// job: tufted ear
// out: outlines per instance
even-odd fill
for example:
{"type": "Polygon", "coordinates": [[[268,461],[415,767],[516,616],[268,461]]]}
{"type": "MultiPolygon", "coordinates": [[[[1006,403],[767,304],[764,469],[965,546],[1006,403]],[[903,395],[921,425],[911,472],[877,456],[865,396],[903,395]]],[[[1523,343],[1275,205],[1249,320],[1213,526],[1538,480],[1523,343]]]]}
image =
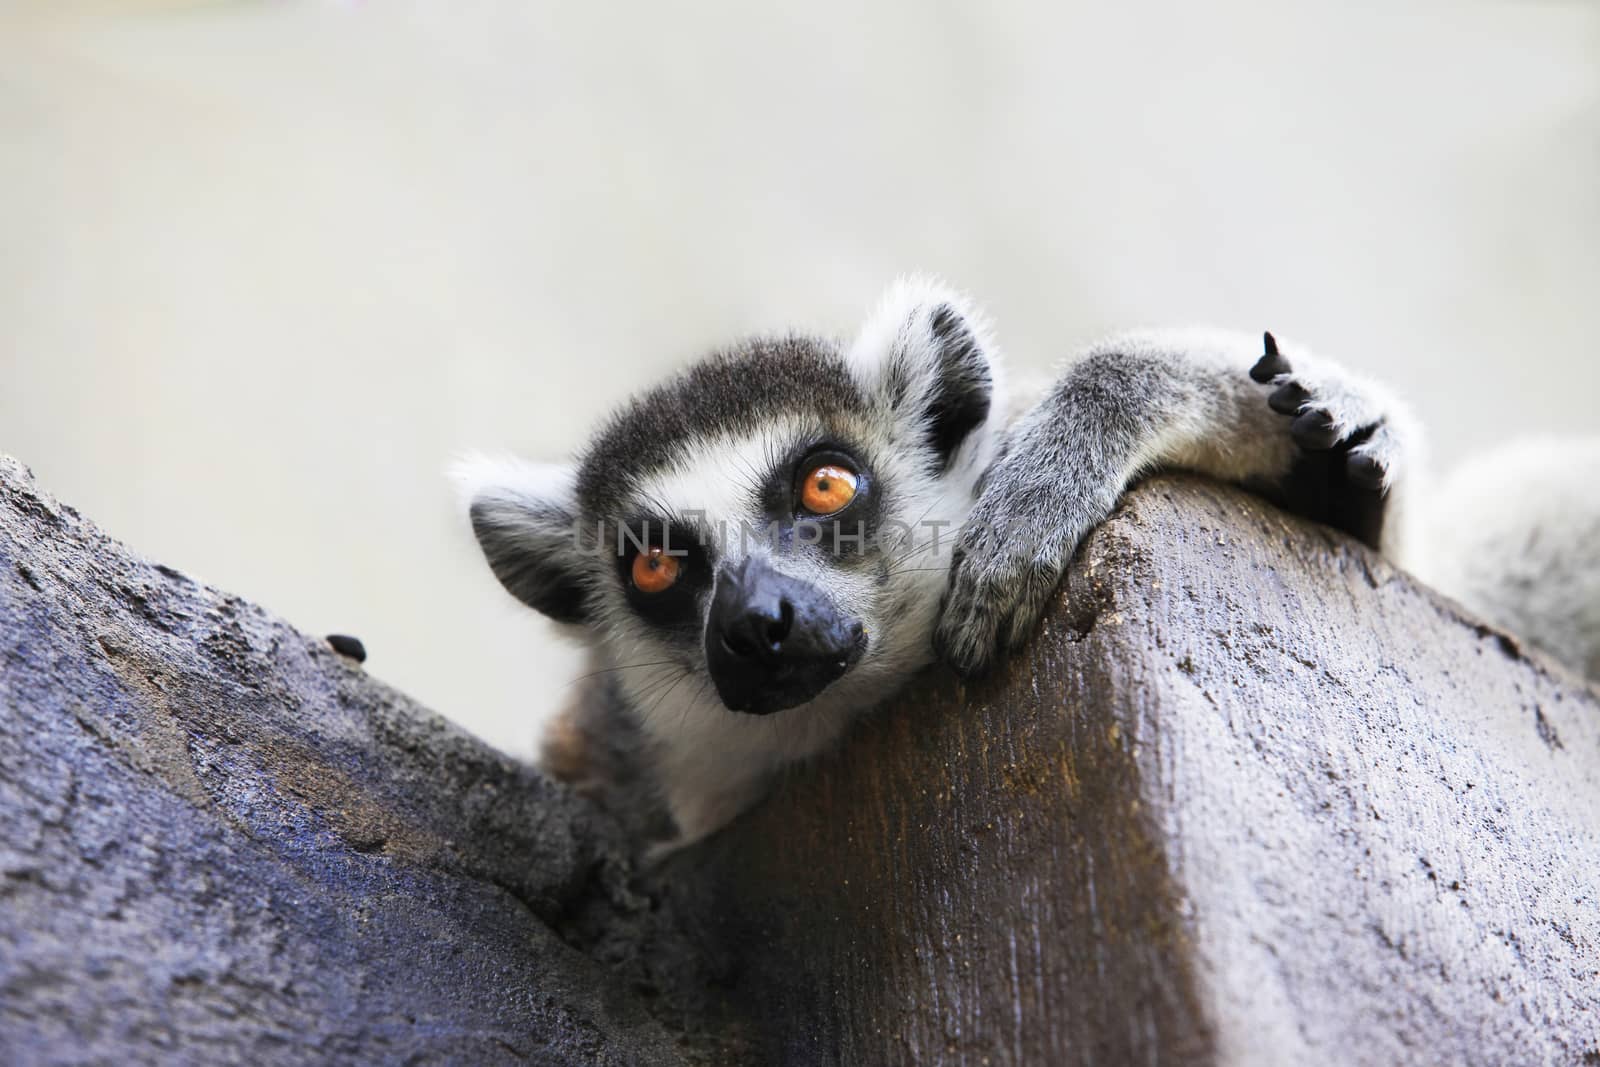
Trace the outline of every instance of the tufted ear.
{"type": "Polygon", "coordinates": [[[517,460],[476,456],[463,459],[451,472],[466,503],[474,533],[493,573],[513,596],[559,623],[588,622],[588,583],[585,559],[578,537],[574,468],[569,465],[533,464],[517,460]]]}
{"type": "Polygon", "coordinates": [[[853,342],[849,355],[852,371],[866,392],[912,423],[934,454],[939,471],[948,468],[962,447],[975,439],[975,431],[988,428],[1000,411],[999,368],[986,321],[964,296],[930,278],[907,278],[892,285],[853,342]]]}

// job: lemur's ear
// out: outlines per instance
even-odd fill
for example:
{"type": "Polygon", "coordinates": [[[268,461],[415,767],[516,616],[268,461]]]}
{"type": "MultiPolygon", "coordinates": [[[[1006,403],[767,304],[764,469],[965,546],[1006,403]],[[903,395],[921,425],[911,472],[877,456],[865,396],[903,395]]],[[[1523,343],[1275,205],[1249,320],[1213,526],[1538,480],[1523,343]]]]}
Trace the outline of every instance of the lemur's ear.
{"type": "Polygon", "coordinates": [[[495,576],[518,599],[558,622],[580,623],[587,622],[589,590],[581,547],[577,535],[577,508],[575,498],[575,471],[570,465],[532,464],[517,460],[476,456],[461,460],[451,473],[468,508],[473,531],[495,576]]]}
{"type": "Polygon", "coordinates": [[[998,391],[999,370],[986,321],[964,296],[931,278],[908,278],[891,286],[852,344],[849,355],[852,371],[867,391],[920,426],[942,469],[948,466],[962,446],[1000,410],[998,391]]]}

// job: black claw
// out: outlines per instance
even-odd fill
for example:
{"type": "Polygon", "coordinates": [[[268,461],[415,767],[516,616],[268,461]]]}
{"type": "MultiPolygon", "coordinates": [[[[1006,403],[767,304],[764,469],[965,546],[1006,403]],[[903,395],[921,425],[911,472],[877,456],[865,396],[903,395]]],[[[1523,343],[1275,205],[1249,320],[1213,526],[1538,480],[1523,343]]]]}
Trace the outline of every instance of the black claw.
{"type": "Polygon", "coordinates": [[[1349,482],[1353,485],[1363,489],[1376,490],[1383,488],[1386,471],[1381,462],[1369,454],[1360,452],[1351,452],[1346,461],[1346,471],[1349,482]]]}
{"type": "Polygon", "coordinates": [[[1291,435],[1301,448],[1314,451],[1324,451],[1330,449],[1338,442],[1339,438],[1332,416],[1326,411],[1318,409],[1312,409],[1298,416],[1290,426],[1291,435]]]}
{"type": "Polygon", "coordinates": [[[1306,389],[1297,383],[1291,381],[1277,388],[1268,398],[1269,407],[1278,414],[1289,415],[1298,414],[1310,395],[1306,389]]]}
{"type": "Polygon", "coordinates": [[[1265,354],[1256,362],[1249,372],[1252,379],[1259,383],[1268,383],[1279,375],[1289,373],[1292,369],[1289,363],[1280,353],[1275,339],[1270,332],[1264,332],[1263,339],[1265,354]]]}

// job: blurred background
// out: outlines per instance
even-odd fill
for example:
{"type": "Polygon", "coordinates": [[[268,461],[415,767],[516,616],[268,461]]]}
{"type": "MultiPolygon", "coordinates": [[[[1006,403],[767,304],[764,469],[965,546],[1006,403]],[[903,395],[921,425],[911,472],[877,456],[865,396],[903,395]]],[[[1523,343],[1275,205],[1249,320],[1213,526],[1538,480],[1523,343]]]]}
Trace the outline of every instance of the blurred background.
{"type": "Polygon", "coordinates": [[[1280,331],[1398,385],[1430,425],[1439,465],[1519,433],[1600,431],[1600,3],[1300,4],[952,4],[134,3],[0,2],[0,446],[32,466],[44,486],[144,553],[264,604],[310,632],[350,631],[368,643],[368,668],[509,751],[528,754],[541,716],[561,702],[577,659],[483,567],[443,472],[468,447],[560,458],[626,393],[743,331],[796,327],[846,334],[891,277],[913,269],[941,273],[988,306],[1012,362],[1041,368],[1113,328],[1195,322],[1280,331]]]}

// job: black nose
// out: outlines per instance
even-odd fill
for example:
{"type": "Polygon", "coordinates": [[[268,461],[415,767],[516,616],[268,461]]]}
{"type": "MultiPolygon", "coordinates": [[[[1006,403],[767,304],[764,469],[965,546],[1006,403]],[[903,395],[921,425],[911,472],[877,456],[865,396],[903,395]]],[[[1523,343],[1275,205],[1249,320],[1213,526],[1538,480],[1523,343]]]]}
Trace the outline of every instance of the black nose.
{"type": "Polygon", "coordinates": [[[865,644],[862,624],[841,614],[824,591],[812,584],[783,574],[763,557],[751,557],[736,567],[725,567],[718,571],[704,641],[708,670],[726,706],[733,710],[763,714],[805,703],[847,670],[862,654],[865,644]]]}
{"type": "Polygon", "coordinates": [[[795,612],[793,603],[780,593],[761,597],[758,590],[755,598],[740,608],[734,607],[724,622],[721,632],[721,639],[733,655],[741,658],[774,660],[783,656],[785,640],[793,633],[795,612]]]}

